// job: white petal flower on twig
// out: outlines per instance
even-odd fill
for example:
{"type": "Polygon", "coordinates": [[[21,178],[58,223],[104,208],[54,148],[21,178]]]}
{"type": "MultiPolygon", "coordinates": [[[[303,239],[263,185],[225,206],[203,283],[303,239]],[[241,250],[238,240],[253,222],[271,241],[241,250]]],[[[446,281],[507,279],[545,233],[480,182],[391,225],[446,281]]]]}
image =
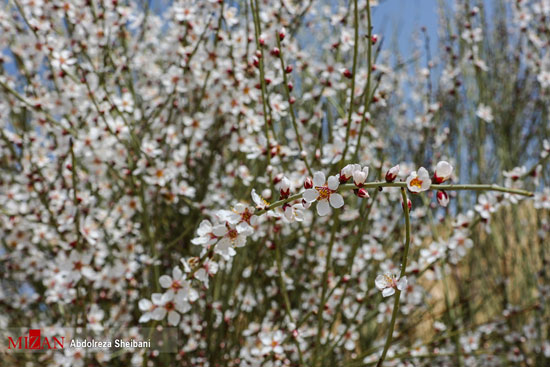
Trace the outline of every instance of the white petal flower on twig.
{"type": "Polygon", "coordinates": [[[383,297],[388,297],[394,294],[396,289],[400,291],[403,291],[407,285],[407,277],[405,276],[399,279],[397,279],[394,275],[387,273],[388,274],[378,275],[375,280],[375,284],[378,289],[382,292],[383,297]]]}
{"type": "Polygon", "coordinates": [[[321,172],[317,172],[314,174],[313,183],[314,187],[312,189],[308,189],[304,192],[303,197],[308,204],[317,200],[317,211],[320,216],[328,215],[331,211],[331,206],[334,208],[341,208],[344,204],[343,197],[337,192],[339,185],[339,179],[337,175],[329,177],[327,182],[325,182],[325,175],[321,172]]]}

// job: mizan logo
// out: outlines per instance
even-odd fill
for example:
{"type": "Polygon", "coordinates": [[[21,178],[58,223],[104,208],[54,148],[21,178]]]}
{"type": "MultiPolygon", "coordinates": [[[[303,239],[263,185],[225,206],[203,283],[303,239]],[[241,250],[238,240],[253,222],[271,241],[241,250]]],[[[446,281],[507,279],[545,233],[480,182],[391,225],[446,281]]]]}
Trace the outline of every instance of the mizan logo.
{"type": "Polygon", "coordinates": [[[41,338],[41,329],[29,329],[29,336],[21,336],[15,340],[11,337],[8,337],[8,349],[26,349],[33,350],[56,349],[64,349],[64,337],[52,337],[49,339],[46,337],[41,338]]]}

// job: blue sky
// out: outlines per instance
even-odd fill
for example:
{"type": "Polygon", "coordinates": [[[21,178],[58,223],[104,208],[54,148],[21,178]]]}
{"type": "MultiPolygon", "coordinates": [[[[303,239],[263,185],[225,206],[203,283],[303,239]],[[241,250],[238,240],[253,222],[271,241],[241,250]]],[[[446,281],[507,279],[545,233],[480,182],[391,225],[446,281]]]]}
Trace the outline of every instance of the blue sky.
{"type": "Polygon", "coordinates": [[[391,42],[396,31],[398,39],[399,48],[403,55],[412,55],[411,33],[419,31],[422,26],[425,26],[430,37],[430,46],[433,56],[435,52],[437,43],[438,13],[438,0],[381,0],[379,5],[374,8],[373,15],[374,33],[380,33],[386,37],[386,42],[391,42]]]}

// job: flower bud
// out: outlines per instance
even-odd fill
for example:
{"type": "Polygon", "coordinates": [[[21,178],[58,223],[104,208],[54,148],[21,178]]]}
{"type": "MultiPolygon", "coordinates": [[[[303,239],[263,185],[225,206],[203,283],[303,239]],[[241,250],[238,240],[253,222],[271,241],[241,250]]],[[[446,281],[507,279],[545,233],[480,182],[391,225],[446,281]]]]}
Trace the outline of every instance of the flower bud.
{"type": "Polygon", "coordinates": [[[371,41],[373,45],[377,43],[378,39],[378,35],[377,34],[373,34],[371,37],[371,41]]]}
{"type": "Polygon", "coordinates": [[[261,194],[261,196],[269,200],[270,198],[271,200],[271,190],[269,189],[264,189],[261,194]]]}
{"type": "Polygon", "coordinates": [[[311,178],[309,177],[307,177],[304,182],[304,187],[305,189],[309,189],[313,188],[313,182],[311,178]]]}
{"type": "Polygon", "coordinates": [[[273,179],[273,184],[275,184],[275,185],[282,181],[285,177],[282,173],[280,173],[276,175],[273,179]]]}
{"type": "Polygon", "coordinates": [[[388,170],[385,176],[386,183],[387,182],[393,182],[396,178],[399,173],[400,168],[399,165],[396,165],[388,170]]]}
{"type": "Polygon", "coordinates": [[[353,180],[354,182],[357,187],[362,187],[366,180],[368,175],[368,167],[366,167],[362,170],[356,170],[352,172],[353,180]]]}
{"type": "Polygon", "coordinates": [[[281,181],[279,191],[280,189],[280,194],[282,199],[286,199],[290,194],[290,186],[291,184],[288,178],[287,177],[283,177],[281,181]]]}
{"type": "MultiPolygon", "coordinates": [[[[412,204],[411,200],[407,198],[408,210],[410,211],[412,208],[412,204]]],[[[402,200],[401,205],[402,203],[402,207],[404,210],[403,202],[402,200]]]]}
{"type": "Polygon", "coordinates": [[[354,164],[347,164],[340,172],[340,182],[343,183],[347,181],[351,178],[356,167],[354,164]]]}
{"type": "Polygon", "coordinates": [[[270,53],[273,56],[278,57],[280,54],[280,49],[276,47],[272,49],[270,53]]]}
{"type": "Polygon", "coordinates": [[[286,35],[286,30],[283,26],[283,29],[282,27],[278,34],[279,38],[281,41],[284,40],[284,39],[286,35]]]}
{"type": "Polygon", "coordinates": [[[433,181],[438,184],[439,184],[447,180],[451,177],[453,170],[453,166],[447,162],[445,161],[441,161],[437,163],[435,170],[434,177],[433,181]]]}
{"type": "Polygon", "coordinates": [[[343,69],[342,72],[343,76],[349,79],[353,78],[352,77],[352,74],[350,70],[346,68],[347,69],[343,69]]]}
{"type": "Polygon", "coordinates": [[[448,194],[445,191],[441,190],[437,192],[437,200],[440,206],[447,207],[448,204],[450,199],[449,198],[448,194]]]}
{"type": "Polygon", "coordinates": [[[289,74],[290,73],[294,70],[293,69],[292,65],[287,65],[285,68],[285,73],[289,74]]]}
{"type": "Polygon", "coordinates": [[[362,188],[361,188],[357,190],[356,195],[360,198],[371,198],[366,189],[362,188]]]}

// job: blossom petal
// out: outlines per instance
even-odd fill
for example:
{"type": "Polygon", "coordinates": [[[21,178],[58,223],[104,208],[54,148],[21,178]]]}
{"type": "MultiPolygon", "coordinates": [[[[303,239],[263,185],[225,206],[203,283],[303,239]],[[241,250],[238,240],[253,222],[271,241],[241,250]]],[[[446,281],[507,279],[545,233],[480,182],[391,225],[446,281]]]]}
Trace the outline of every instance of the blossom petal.
{"type": "Polygon", "coordinates": [[[151,318],[158,321],[163,320],[166,315],[166,308],[162,307],[157,307],[152,313],[152,314],[151,318]]]}
{"type": "Polygon", "coordinates": [[[313,189],[307,189],[303,194],[303,198],[308,202],[312,202],[316,200],[318,198],[319,194],[317,190],[313,189]]]}
{"type": "Polygon", "coordinates": [[[335,208],[339,208],[343,206],[344,204],[343,196],[337,193],[332,193],[329,198],[331,206],[335,208]]]}
{"type": "Polygon", "coordinates": [[[388,287],[388,284],[386,276],[382,275],[378,275],[375,280],[375,286],[380,290],[382,290],[388,287]]]}
{"type": "Polygon", "coordinates": [[[429,179],[425,179],[422,183],[420,191],[428,191],[431,186],[432,180],[428,178],[429,179]]]}
{"type": "Polygon", "coordinates": [[[322,172],[319,171],[314,174],[313,182],[314,186],[322,186],[324,185],[326,180],[323,172],[322,172]]]}
{"type": "Polygon", "coordinates": [[[151,318],[151,314],[150,313],[147,313],[143,314],[140,318],[138,322],[140,323],[144,323],[148,322],[151,318]]]}
{"type": "Polygon", "coordinates": [[[157,306],[162,304],[162,295],[164,294],[158,293],[153,293],[151,296],[152,302],[154,305],[158,305],[157,306]]]}
{"type": "Polygon", "coordinates": [[[168,321],[170,325],[175,326],[179,323],[181,317],[179,313],[175,311],[170,311],[168,315],[168,321]]]}
{"type": "Polygon", "coordinates": [[[207,220],[202,220],[197,231],[197,233],[199,236],[203,236],[211,232],[212,228],[212,226],[211,222],[207,220]]]}
{"type": "Polygon", "coordinates": [[[176,303],[176,308],[179,312],[184,313],[188,312],[191,308],[191,306],[188,302],[184,301],[182,301],[176,303]]]}
{"type": "Polygon", "coordinates": [[[256,193],[255,189],[252,189],[251,194],[252,199],[256,205],[263,205],[263,202],[260,196],[256,193]]]}
{"type": "Polygon", "coordinates": [[[329,189],[334,190],[338,189],[339,185],[339,180],[337,176],[330,176],[328,179],[328,185],[329,189]]]}
{"type": "Polygon", "coordinates": [[[192,244],[197,245],[202,245],[207,243],[208,242],[208,238],[206,237],[197,237],[191,240],[191,242],[192,244]]]}
{"type": "Polygon", "coordinates": [[[152,307],[153,305],[151,301],[147,299],[141,299],[138,304],[139,309],[144,312],[147,311],[149,311],[152,307]]]}
{"type": "Polygon", "coordinates": [[[442,178],[446,180],[450,177],[453,171],[453,166],[449,163],[446,161],[442,161],[438,162],[435,169],[435,173],[437,176],[442,178]]]}
{"type": "Polygon", "coordinates": [[[401,291],[402,291],[406,288],[408,281],[406,276],[402,277],[397,283],[397,288],[401,291]]]}
{"type": "Polygon", "coordinates": [[[250,235],[253,233],[253,229],[249,224],[245,222],[240,222],[236,227],[236,229],[239,234],[250,235]]]}
{"type": "Polygon", "coordinates": [[[244,212],[246,208],[246,205],[245,205],[241,203],[237,203],[234,207],[234,210],[238,213],[240,214],[244,212]]]}
{"type": "Polygon", "coordinates": [[[384,297],[388,297],[394,294],[395,293],[395,289],[390,287],[391,288],[387,288],[382,291],[383,298],[384,297]]]}
{"type": "Polygon", "coordinates": [[[320,216],[324,216],[329,214],[331,211],[329,203],[327,200],[322,200],[318,202],[317,207],[317,211],[320,216]]]}
{"type": "Polygon", "coordinates": [[[423,167],[420,167],[417,173],[418,173],[418,177],[423,181],[427,179],[429,179],[429,174],[427,170],[423,167]]]}
{"type": "Polygon", "coordinates": [[[183,273],[180,268],[176,266],[177,267],[174,267],[172,274],[173,279],[175,280],[179,280],[183,277],[183,273]]]}
{"type": "Polygon", "coordinates": [[[214,227],[212,232],[217,236],[219,237],[224,236],[227,232],[228,231],[226,226],[224,225],[218,225],[214,227]]]}
{"type": "Polygon", "coordinates": [[[171,286],[172,282],[172,280],[170,276],[166,275],[162,275],[159,279],[159,281],[160,285],[164,288],[167,288],[171,286]]]}

